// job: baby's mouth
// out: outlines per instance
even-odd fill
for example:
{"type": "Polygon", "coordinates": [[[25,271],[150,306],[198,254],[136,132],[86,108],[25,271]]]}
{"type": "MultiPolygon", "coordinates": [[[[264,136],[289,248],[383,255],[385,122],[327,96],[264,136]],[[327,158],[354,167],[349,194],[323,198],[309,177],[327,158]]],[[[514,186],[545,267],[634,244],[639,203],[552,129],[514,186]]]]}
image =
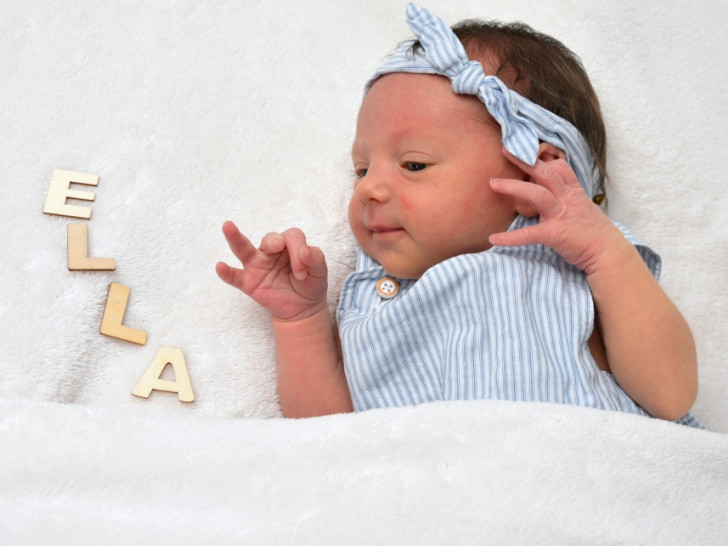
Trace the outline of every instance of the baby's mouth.
{"type": "Polygon", "coordinates": [[[403,231],[405,230],[401,227],[391,226],[377,225],[367,226],[367,229],[374,234],[379,235],[385,235],[403,231]]]}
{"type": "Polygon", "coordinates": [[[364,219],[363,223],[365,228],[369,231],[372,237],[376,239],[387,239],[392,238],[400,234],[404,233],[405,229],[396,222],[391,222],[385,219],[368,218],[370,219],[364,219]]]}
{"type": "Polygon", "coordinates": [[[406,231],[402,228],[379,228],[371,230],[372,241],[380,245],[389,245],[393,244],[400,239],[400,238],[406,231]]]}

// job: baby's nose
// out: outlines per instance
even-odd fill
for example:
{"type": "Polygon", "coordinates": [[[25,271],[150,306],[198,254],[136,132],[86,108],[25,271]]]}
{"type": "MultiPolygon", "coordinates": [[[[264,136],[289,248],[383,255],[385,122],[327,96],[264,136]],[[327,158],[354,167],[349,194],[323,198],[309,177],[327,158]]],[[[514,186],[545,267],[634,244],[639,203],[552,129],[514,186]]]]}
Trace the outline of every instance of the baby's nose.
{"type": "Polygon", "coordinates": [[[363,202],[374,201],[385,202],[390,196],[390,186],[388,177],[380,170],[376,170],[369,168],[364,175],[360,177],[355,186],[355,194],[357,198],[363,202]]]}

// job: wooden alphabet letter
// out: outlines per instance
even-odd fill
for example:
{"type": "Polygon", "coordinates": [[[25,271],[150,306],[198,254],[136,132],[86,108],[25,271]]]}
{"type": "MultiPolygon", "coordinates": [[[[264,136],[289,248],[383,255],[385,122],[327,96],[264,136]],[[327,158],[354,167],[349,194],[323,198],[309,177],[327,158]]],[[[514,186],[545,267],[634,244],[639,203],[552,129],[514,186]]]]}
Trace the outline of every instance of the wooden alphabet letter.
{"type": "Polygon", "coordinates": [[[146,344],[147,336],[146,332],[128,327],[122,324],[129,296],[130,290],[128,287],[113,282],[109,287],[109,291],[100,329],[101,334],[142,345],[146,344]]]}
{"type": "Polygon", "coordinates": [[[181,349],[176,347],[166,347],[162,347],[132,392],[135,397],[148,398],[152,390],[156,390],[173,393],[177,393],[181,402],[194,402],[194,395],[185,360],[181,349]],[[160,378],[164,369],[168,364],[174,368],[175,381],[164,380],[160,378]]]}
{"type": "Polygon", "coordinates": [[[88,256],[88,226],[85,224],[68,224],[67,239],[68,269],[72,271],[90,271],[111,270],[115,270],[115,260],[112,258],[94,258],[88,256]]]}
{"type": "Polygon", "coordinates": [[[70,184],[75,183],[94,186],[98,186],[99,175],[58,169],[54,168],[43,212],[48,214],[88,219],[91,217],[91,208],[66,204],[66,199],[72,199],[90,201],[95,200],[95,193],[70,189],[70,184]]]}

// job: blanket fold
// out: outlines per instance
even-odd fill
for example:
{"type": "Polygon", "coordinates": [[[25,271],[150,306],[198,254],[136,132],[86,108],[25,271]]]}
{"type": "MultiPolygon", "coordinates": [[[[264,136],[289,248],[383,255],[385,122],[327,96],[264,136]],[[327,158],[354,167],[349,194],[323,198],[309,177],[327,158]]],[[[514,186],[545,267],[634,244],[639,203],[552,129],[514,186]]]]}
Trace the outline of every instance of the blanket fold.
{"type": "Polygon", "coordinates": [[[143,412],[5,399],[0,402],[0,502],[2,535],[10,544],[137,543],[177,543],[426,544],[468,544],[497,543],[581,544],[593,543],[718,544],[727,534],[728,436],[684,427],[640,416],[546,404],[498,402],[453,402],[303,420],[232,420],[163,415],[152,418],[143,412]]]}

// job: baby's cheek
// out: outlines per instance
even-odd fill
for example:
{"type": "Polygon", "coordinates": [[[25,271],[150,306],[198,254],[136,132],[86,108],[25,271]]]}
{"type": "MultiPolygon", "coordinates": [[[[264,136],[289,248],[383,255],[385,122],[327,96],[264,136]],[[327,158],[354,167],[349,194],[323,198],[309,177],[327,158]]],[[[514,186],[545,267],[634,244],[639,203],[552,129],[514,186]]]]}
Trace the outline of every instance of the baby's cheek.
{"type": "Polygon", "coordinates": [[[348,219],[351,227],[353,228],[358,219],[361,218],[362,208],[360,203],[355,199],[351,199],[349,203],[348,210],[348,219]]]}
{"type": "Polygon", "coordinates": [[[481,208],[481,204],[479,200],[475,199],[467,199],[459,202],[456,208],[452,212],[456,214],[465,222],[473,217],[481,208]]]}
{"type": "Polygon", "coordinates": [[[351,200],[348,209],[348,219],[350,228],[358,241],[361,242],[360,239],[362,230],[363,230],[361,218],[362,218],[361,205],[357,206],[356,200],[351,200]]]}

